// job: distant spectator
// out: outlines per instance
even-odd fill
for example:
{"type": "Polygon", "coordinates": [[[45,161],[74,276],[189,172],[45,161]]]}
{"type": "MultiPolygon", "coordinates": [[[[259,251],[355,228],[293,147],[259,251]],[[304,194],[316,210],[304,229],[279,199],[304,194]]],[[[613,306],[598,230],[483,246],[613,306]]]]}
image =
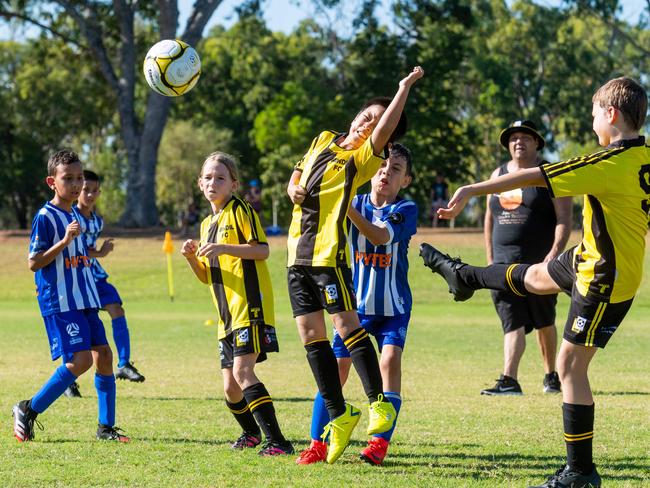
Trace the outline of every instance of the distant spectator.
{"type": "Polygon", "coordinates": [[[189,236],[190,231],[194,230],[195,226],[199,223],[200,217],[196,204],[192,201],[188,206],[187,210],[182,212],[180,216],[181,230],[181,234],[185,237],[189,236]]]}
{"type": "Polygon", "coordinates": [[[449,198],[448,185],[443,174],[437,173],[435,182],[432,187],[431,194],[431,199],[432,205],[431,209],[432,213],[432,227],[438,227],[438,219],[437,210],[440,208],[446,208],[449,198]]]}
{"type": "Polygon", "coordinates": [[[261,186],[259,180],[254,179],[249,182],[249,187],[244,197],[244,198],[258,214],[258,215],[262,221],[262,203],[261,186]]]}

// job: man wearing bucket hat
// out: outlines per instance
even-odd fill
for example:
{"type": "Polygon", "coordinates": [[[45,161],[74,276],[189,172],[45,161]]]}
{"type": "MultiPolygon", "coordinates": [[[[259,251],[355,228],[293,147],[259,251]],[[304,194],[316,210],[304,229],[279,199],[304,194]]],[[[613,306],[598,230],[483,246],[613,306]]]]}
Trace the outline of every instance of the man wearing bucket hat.
{"type": "MultiPolygon", "coordinates": [[[[487,209],[485,217],[485,241],[488,264],[517,262],[526,263],[536,263],[552,259],[563,251],[571,230],[571,197],[551,199],[547,188],[530,187],[487,196],[487,209]]],[[[536,329],[546,374],[543,381],[544,393],[559,393],[561,387],[555,364],[557,337],[555,325],[555,309],[557,295],[539,295],[517,296],[504,291],[492,291],[492,298],[504,332],[504,369],[494,387],[482,390],[481,395],[522,395],[522,389],[517,379],[519,363],[526,347],[526,334],[536,329]]],[[[501,132],[499,139],[502,146],[509,151],[511,159],[494,170],[491,179],[523,169],[538,166],[544,162],[539,155],[545,144],[544,139],[531,120],[517,120],[501,132]]]]}

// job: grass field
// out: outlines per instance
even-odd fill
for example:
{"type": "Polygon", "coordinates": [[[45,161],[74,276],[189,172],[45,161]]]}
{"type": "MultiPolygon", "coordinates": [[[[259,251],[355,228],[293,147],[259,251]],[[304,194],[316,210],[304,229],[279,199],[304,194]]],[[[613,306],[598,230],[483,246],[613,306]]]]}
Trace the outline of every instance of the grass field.
{"type": "MultiPolygon", "coordinates": [[[[33,276],[26,266],[27,237],[0,237],[0,427],[0,486],[175,486],[346,486],[519,487],[541,481],[564,461],[560,397],[541,393],[543,371],[536,340],[531,336],[519,371],[524,397],[496,398],[480,397],[479,390],[492,385],[502,366],[502,334],[487,291],[478,293],[470,302],[454,304],[440,279],[434,278],[417,257],[416,247],[423,238],[472,262],[484,262],[482,233],[430,233],[413,240],[411,278],[415,304],[404,357],[403,408],[386,464],[378,469],[361,463],[356,456],[366,440],[364,418],[355,432],[351,446],[335,465],[296,466],[294,457],[261,459],[253,452],[232,452],[228,445],[240,432],[224,406],[215,327],[203,326],[205,320],[215,316],[207,288],[194,279],[179,252],[174,253],[176,300],[168,300],[161,238],[117,238],[115,252],[103,261],[125,302],[132,339],[132,359],[147,378],[145,384],[118,383],[118,423],[133,439],[129,445],[96,442],[96,399],[91,373],[79,380],[84,398],[78,400],[60,399],[40,418],[45,428],[32,443],[18,444],[11,433],[11,405],[34,394],[57,366],[50,361],[47,339],[34,295],[33,276]]],[[[650,486],[650,280],[647,275],[631,312],[605,351],[598,352],[591,369],[592,388],[596,393],[595,457],[606,487],[650,486]]],[[[307,446],[314,383],[292,320],[286,289],[284,241],[272,240],[270,266],[275,287],[276,321],[282,351],[260,366],[258,372],[273,397],[283,431],[299,450],[307,446]]],[[[346,388],[346,398],[359,406],[365,401],[360,383],[354,374],[346,388]]],[[[561,296],[558,308],[558,324],[561,329],[569,300],[561,296]]],[[[110,336],[109,316],[101,313],[110,336]]],[[[650,270],[650,252],[645,263],[650,270]]]]}

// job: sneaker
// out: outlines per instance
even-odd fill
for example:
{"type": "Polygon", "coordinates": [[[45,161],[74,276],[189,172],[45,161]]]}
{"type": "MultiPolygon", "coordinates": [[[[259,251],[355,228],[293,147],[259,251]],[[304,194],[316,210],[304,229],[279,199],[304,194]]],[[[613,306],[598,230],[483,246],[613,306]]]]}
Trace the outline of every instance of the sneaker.
{"type": "Polygon", "coordinates": [[[489,389],[485,389],[481,391],[481,395],[523,395],[522,390],[517,380],[508,376],[502,374],[499,379],[497,379],[494,387],[489,389]]]}
{"type": "Polygon", "coordinates": [[[30,400],[23,400],[14,405],[12,411],[12,415],[14,419],[14,425],[13,427],[14,435],[19,442],[24,442],[33,440],[35,436],[34,429],[35,422],[41,431],[43,429],[42,425],[36,420],[38,414],[30,408],[30,400]]]}
{"type": "Polygon", "coordinates": [[[328,434],[330,437],[330,445],[326,459],[327,463],[332,464],[340,457],[348,445],[353,431],[360,419],[361,411],[352,405],[347,403],[345,412],[328,423],[321,438],[326,439],[328,434]]]}
{"type": "Polygon", "coordinates": [[[128,380],[134,382],[145,382],[145,377],[139,373],[139,371],[134,367],[132,363],[128,362],[124,366],[118,367],[115,375],[116,379],[123,379],[128,380]]]}
{"type": "Polygon", "coordinates": [[[327,444],[328,443],[316,440],[312,440],[310,446],[305,450],[301,452],[299,456],[296,460],[296,464],[302,465],[306,465],[325,461],[327,457],[327,444]]]}
{"type": "Polygon", "coordinates": [[[455,301],[463,301],[467,300],[473,296],[474,290],[468,287],[464,281],[458,276],[457,270],[467,265],[458,258],[452,258],[448,255],[442,253],[427,243],[421,243],[419,255],[423,258],[424,265],[428,267],[434,272],[442,276],[448,284],[449,291],[453,296],[455,301]]]}
{"type": "Polygon", "coordinates": [[[130,442],[130,438],[127,436],[119,433],[122,429],[115,427],[110,427],[102,424],[98,424],[98,430],[97,428],[96,438],[99,440],[106,440],[117,441],[122,443],[126,443],[130,442]]]}
{"type": "Polygon", "coordinates": [[[369,464],[376,465],[381,465],[387,453],[389,442],[381,437],[373,437],[368,441],[368,445],[361,453],[359,458],[369,464]]]}
{"type": "Polygon", "coordinates": [[[561,383],[557,372],[553,372],[545,375],[543,382],[543,389],[544,393],[561,393],[561,383]]]}
{"type": "Polygon", "coordinates": [[[393,404],[387,401],[384,401],[384,396],[380,394],[377,400],[369,405],[369,420],[367,433],[370,435],[379,434],[388,431],[393,427],[397,414],[393,404]]]}
{"type": "Polygon", "coordinates": [[[268,441],[258,453],[258,455],[263,456],[290,455],[295,453],[294,449],[292,445],[289,441],[285,440],[280,442],[268,441]]]}
{"type": "Polygon", "coordinates": [[[68,397],[69,398],[81,398],[82,396],[79,390],[79,386],[77,382],[75,380],[64,392],[64,396],[68,397]]]}
{"type": "Polygon", "coordinates": [[[592,472],[586,475],[571,470],[568,465],[557,470],[555,474],[549,477],[546,482],[540,485],[528,487],[531,488],[600,488],[602,482],[594,464],[592,472]]]}
{"type": "Polygon", "coordinates": [[[252,435],[245,432],[243,432],[240,436],[231,446],[232,449],[236,449],[253,448],[261,443],[261,439],[257,436],[252,435]]]}

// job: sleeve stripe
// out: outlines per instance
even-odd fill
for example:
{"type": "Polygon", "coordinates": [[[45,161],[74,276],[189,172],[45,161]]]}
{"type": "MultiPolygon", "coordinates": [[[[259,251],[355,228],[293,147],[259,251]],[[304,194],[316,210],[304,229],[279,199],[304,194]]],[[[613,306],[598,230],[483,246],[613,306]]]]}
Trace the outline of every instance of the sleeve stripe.
{"type": "Polygon", "coordinates": [[[553,178],[571,171],[574,171],[589,164],[595,164],[606,160],[615,155],[616,155],[625,150],[625,148],[618,148],[611,150],[598,152],[592,155],[574,159],[561,163],[557,163],[546,168],[546,176],[549,178],[553,178]]]}

